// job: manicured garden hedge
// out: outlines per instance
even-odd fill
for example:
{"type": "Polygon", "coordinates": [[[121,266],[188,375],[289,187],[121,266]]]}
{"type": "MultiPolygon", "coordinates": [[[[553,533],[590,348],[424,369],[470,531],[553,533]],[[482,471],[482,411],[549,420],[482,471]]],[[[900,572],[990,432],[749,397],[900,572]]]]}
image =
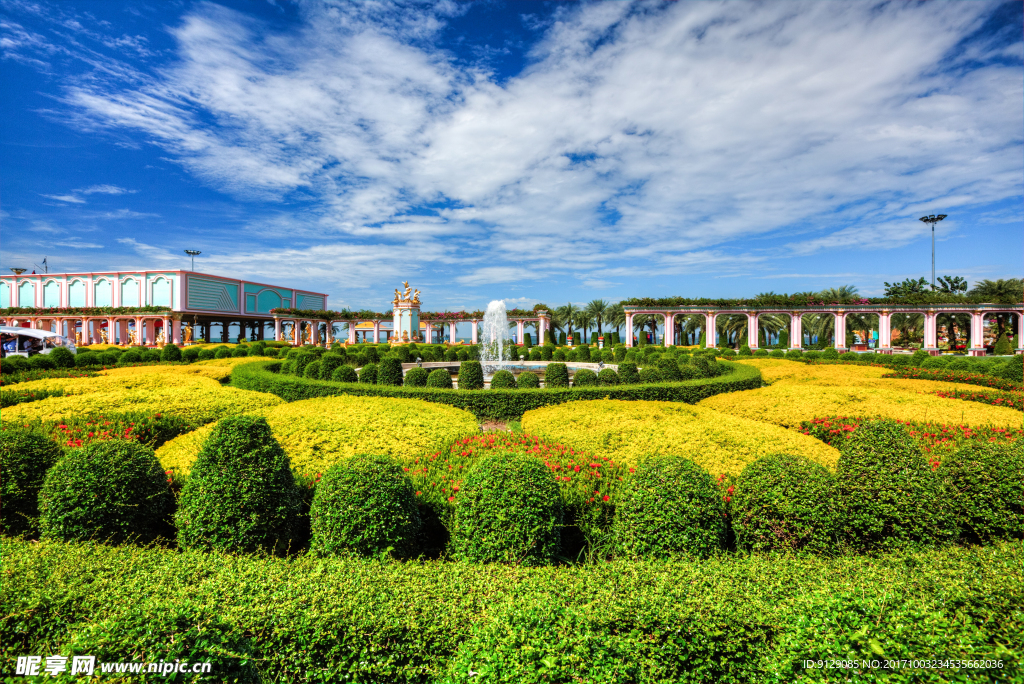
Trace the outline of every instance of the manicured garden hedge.
{"type": "Polygon", "coordinates": [[[278,374],[280,364],[275,362],[244,364],[233,370],[231,382],[234,386],[249,390],[272,393],[288,401],[343,394],[413,398],[450,405],[467,410],[482,419],[508,420],[518,418],[526,411],[544,406],[584,400],[611,399],[695,403],[712,395],[760,387],[762,383],[759,371],[751,366],[722,363],[729,371],[720,377],[673,383],[638,385],[600,386],[557,389],[476,390],[470,391],[390,386],[362,383],[336,383],[278,374]]]}
{"type": "Polygon", "coordinates": [[[571,681],[636,683],[846,681],[852,670],[805,670],[805,659],[950,659],[1002,661],[1000,670],[860,669],[857,682],[1021,681],[1024,652],[1020,636],[1024,629],[1024,546],[1021,542],[869,557],[810,557],[752,554],[699,561],[619,562],[574,567],[532,568],[454,563],[395,563],[349,559],[273,559],[90,544],[4,540],[5,580],[0,588],[0,643],[6,672],[14,672],[14,658],[28,654],[93,654],[99,662],[150,659],[212,660],[211,681],[318,682],[486,682],[571,681]]]}

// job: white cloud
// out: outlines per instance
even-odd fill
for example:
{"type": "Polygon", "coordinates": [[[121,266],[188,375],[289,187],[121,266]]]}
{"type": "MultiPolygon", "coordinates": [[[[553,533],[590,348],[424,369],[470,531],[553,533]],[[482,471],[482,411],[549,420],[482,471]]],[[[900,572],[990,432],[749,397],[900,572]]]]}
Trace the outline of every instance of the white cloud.
{"type": "MultiPolygon", "coordinates": [[[[374,239],[385,254],[413,241],[468,266],[454,282],[473,286],[538,278],[548,268],[582,272],[585,286],[602,287],[642,266],[676,276],[710,270],[729,276],[766,262],[830,250],[891,248],[921,235],[917,212],[979,206],[1021,195],[1021,67],[993,57],[1019,57],[1021,47],[976,41],[958,55],[956,49],[997,7],[991,3],[762,3],[580,4],[557,9],[524,72],[500,84],[476,67],[462,67],[434,46],[448,16],[469,9],[451,3],[434,7],[329,2],[303,5],[300,29],[281,33],[220,5],[198,4],[170,31],[177,42],[176,60],[149,77],[112,64],[103,77],[70,84],[65,100],[79,124],[136,132],[205,182],[245,199],[313,198],[305,237],[374,239]],[[409,216],[429,203],[439,216],[409,216]],[[789,245],[782,249],[752,240],[770,237],[789,245]]],[[[21,29],[10,29],[11,40],[29,45],[39,41],[21,29]]],[[[145,49],[142,42],[125,39],[125,49],[145,49]]]]}
{"type": "Polygon", "coordinates": [[[74,190],[74,192],[87,195],[99,193],[104,194],[116,195],[136,193],[138,190],[129,190],[118,186],[107,184],[103,184],[99,185],[94,185],[86,188],[74,190]]]}
{"type": "Polygon", "coordinates": [[[82,199],[73,195],[41,195],[45,197],[63,202],[69,203],[82,204],[86,201],[82,199]]]}

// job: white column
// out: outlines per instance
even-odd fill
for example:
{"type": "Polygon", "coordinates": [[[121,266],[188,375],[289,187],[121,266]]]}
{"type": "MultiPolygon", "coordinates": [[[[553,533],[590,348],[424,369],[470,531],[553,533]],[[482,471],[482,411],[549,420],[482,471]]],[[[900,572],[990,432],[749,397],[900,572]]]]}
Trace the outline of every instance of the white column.
{"type": "Polygon", "coordinates": [[[891,353],[891,313],[887,311],[883,311],[879,313],[879,330],[878,351],[884,353],[891,353]]]}
{"type": "Polygon", "coordinates": [[[758,314],[748,312],[747,315],[748,321],[747,325],[748,343],[748,347],[752,350],[756,350],[758,347],[758,314]]]}
{"type": "Polygon", "coordinates": [[[516,342],[518,345],[522,345],[524,340],[524,321],[520,320],[517,323],[517,335],[516,342]]]}
{"type": "Polygon", "coordinates": [[[282,333],[281,319],[276,317],[274,319],[274,340],[280,342],[282,333]]]}
{"type": "Polygon", "coordinates": [[[938,352],[937,341],[937,314],[933,311],[927,311],[924,316],[925,320],[924,331],[924,350],[931,352],[938,352]]]}
{"type": "Polygon", "coordinates": [[[974,356],[984,356],[984,331],[983,327],[984,321],[983,319],[984,315],[982,311],[976,311],[972,313],[971,334],[971,347],[967,354],[974,356]]]}
{"type": "Polygon", "coordinates": [[[170,341],[177,345],[182,345],[182,336],[181,332],[182,324],[181,320],[177,319],[171,320],[170,337],[170,341]]]}
{"type": "Polygon", "coordinates": [[[844,351],[846,348],[845,344],[846,336],[846,314],[841,312],[834,314],[834,347],[839,351],[844,351]]]}
{"type": "Polygon", "coordinates": [[[674,324],[675,314],[671,312],[665,312],[664,317],[665,324],[664,345],[666,347],[674,346],[676,344],[675,339],[675,326],[674,324]]]}
{"type": "Polygon", "coordinates": [[[318,346],[320,342],[319,327],[319,321],[310,321],[309,324],[311,327],[311,342],[314,346],[318,346]]]}
{"type": "Polygon", "coordinates": [[[473,319],[472,324],[472,328],[471,333],[472,337],[472,341],[473,345],[478,344],[479,339],[478,332],[478,321],[473,319]]]}
{"type": "Polygon", "coordinates": [[[352,344],[356,344],[356,328],[357,322],[353,320],[348,321],[349,343],[352,344]]]}
{"type": "Polygon", "coordinates": [[[374,344],[379,344],[380,326],[380,320],[374,320],[373,325],[373,338],[374,344]]]}
{"type": "Polygon", "coordinates": [[[542,347],[545,343],[547,338],[546,331],[547,333],[547,317],[539,317],[538,322],[538,344],[542,347]]]}
{"type": "Polygon", "coordinates": [[[794,311],[791,315],[790,328],[790,349],[802,349],[802,312],[798,311],[794,311]]]}
{"type": "Polygon", "coordinates": [[[631,348],[633,345],[633,317],[632,313],[627,312],[626,317],[626,338],[627,336],[626,344],[627,348],[631,348]]]}
{"type": "Polygon", "coordinates": [[[705,328],[706,348],[714,348],[717,344],[717,330],[716,326],[717,312],[709,312],[705,314],[705,328]]]}
{"type": "Polygon", "coordinates": [[[1017,311],[1016,313],[1018,322],[1016,340],[1017,343],[1016,348],[1016,353],[1024,353],[1024,311],[1017,311]]]}
{"type": "Polygon", "coordinates": [[[457,325],[455,321],[449,321],[449,343],[454,344],[456,340],[456,325],[457,325]]]}

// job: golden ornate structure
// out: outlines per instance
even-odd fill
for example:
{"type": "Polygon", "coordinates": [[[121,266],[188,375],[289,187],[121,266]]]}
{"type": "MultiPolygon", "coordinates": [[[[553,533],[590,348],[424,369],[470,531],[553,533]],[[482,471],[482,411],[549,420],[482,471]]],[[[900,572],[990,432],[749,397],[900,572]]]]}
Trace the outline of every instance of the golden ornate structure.
{"type": "Polygon", "coordinates": [[[101,328],[100,332],[101,338],[103,344],[109,344],[109,338],[108,331],[105,329],[101,328]]]}
{"type": "Polygon", "coordinates": [[[184,327],[183,334],[183,344],[187,345],[192,342],[192,326],[184,327]]]}
{"type": "Polygon", "coordinates": [[[139,345],[139,333],[137,329],[129,329],[129,343],[131,346],[135,346],[139,345]]]}

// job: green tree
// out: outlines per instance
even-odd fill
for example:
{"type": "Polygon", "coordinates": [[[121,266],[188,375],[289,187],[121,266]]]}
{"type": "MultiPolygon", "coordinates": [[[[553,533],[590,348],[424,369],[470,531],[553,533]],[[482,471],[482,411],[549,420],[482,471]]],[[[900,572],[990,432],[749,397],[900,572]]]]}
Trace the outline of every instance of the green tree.
{"type": "Polygon", "coordinates": [[[967,292],[968,288],[967,282],[963,277],[957,276],[939,276],[937,279],[938,284],[937,291],[950,294],[962,294],[967,292]]]}
{"type": "Polygon", "coordinates": [[[605,301],[601,299],[595,299],[588,303],[584,310],[589,319],[596,325],[599,337],[603,335],[603,327],[609,308],[609,304],[605,301]]]}
{"type": "Polygon", "coordinates": [[[618,303],[609,305],[605,315],[605,320],[609,326],[614,326],[615,332],[617,335],[621,327],[625,326],[626,322],[626,313],[623,306],[618,303]]]}
{"type": "MultiPolygon", "coordinates": [[[[1024,300],[1024,280],[1016,278],[991,280],[984,279],[976,283],[974,287],[969,294],[986,303],[1017,304],[1024,300]]],[[[1003,313],[994,314],[998,329],[997,338],[1003,336],[1010,318],[1015,314],[1003,313]]]]}
{"type": "Polygon", "coordinates": [[[901,282],[894,283],[884,282],[886,297],[902,297],[911,295],[924,293],[929,291],[930,286],[928,282],[925,278],[921,277],[916,281],[908,278],[901,282]]]}

